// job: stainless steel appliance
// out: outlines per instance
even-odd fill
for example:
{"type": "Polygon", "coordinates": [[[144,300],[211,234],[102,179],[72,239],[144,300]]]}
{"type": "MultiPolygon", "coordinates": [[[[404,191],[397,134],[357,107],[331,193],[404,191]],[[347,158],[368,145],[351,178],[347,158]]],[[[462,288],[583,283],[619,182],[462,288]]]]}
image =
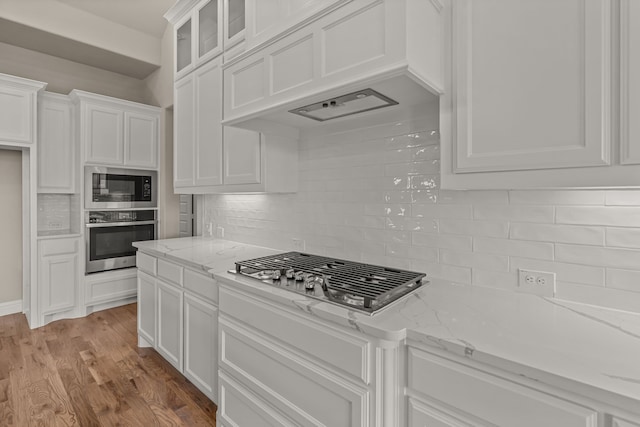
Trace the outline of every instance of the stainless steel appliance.
{"type": "Polygon", "coordinates": [[[85,209],[118,209],[141,208],[157,208],[157,172],[148,170],[122,169],[93,166],[85,166],[85,209]]]}
{"type": "Polygon", "coordinates": [[[345,306],[371,315],[420,287],[426,274],[354,262],[298,252],[289,252],[255,259],[236,262],[235,270],[229,272],[251,277],[271,285],[327,302],[345,306]]]}
{"type": "Polygon", "coordinates": [[[130,210],[128,211],[90,211],[86,213],[86,274],[124,268],[136,267],[136,250],[131,244],[136,241],[155,240],[157,235],[156,210],[130,210]]]}

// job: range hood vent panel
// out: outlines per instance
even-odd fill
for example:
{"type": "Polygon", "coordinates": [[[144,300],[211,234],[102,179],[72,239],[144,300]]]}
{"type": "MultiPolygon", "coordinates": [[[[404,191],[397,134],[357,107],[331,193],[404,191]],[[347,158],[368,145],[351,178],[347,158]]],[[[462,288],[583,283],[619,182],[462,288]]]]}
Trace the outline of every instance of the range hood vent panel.
{"type": "Polygon", "coordinates": [[[288,112],[321,122],[373,110],[391,106],[399,104],[396,101],[374,90],[369,88],[334,98],[297,108],[288,112]]]}

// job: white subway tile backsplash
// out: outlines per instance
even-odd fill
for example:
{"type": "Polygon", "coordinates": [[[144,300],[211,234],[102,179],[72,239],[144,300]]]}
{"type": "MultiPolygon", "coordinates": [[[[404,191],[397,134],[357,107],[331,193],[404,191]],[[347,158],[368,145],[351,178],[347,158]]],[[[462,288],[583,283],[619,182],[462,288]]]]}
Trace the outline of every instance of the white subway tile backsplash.
{"type": "Polygon", "coordinates": [[[584,226],[562,225],[523,223],[511,223],[509,238],[516,240],[526,240],[593,245],[604,245],[605,235],[605,231],[604,227],[592,227],[584,226]]]}
{"type": "Polygon", "coordinates": [[[513,190],[509,192],[509,200],[510,204],[518,205],[522,204],[529,205],[604,205],[605,201],[605,191],[601,190],[549,190],[541,191],[535,190],[517,191],[513,190]]]}
{"type": "Polygon", "coordinates": [[[637,292],[640,292],[640,271],[636,270],[627,270],[608,268],[606,270],[606,287],[637,292]]]}
{"type": "Polygon", "coordinates": [[[500,239],[481,237],[475,237],[473,240],[473,251],[482,253],[508,255],[528,258],[552,260],[554,252],[553,244],[549,243],[524,241],[505,239],[500,239]]]}
{"type": "Polygon", "coordinates": [[[516,220],[520,222],[552,223],[554,219],[554,211],[552,206],[502,206],[478,205],[473,207],[473,215],[474,219],[487,220],[516,220]]]}
{"type": "Polygon", "coordinates": [[[606,230],[606,236],[605,243],[607,246],[640,249],[640,228],[614,228],[608,227],[606,230]]]}
{"type": "Polygon", "coordinates": [[[440,221],[440,231],[444,233],[470,235],[475,236],[498,237],[507,238],[509,231],[509,223],[505,221],[480,221],[464,220],[442,219],[440,221]]]}
{"type": "Polygon", "coordinates": [[[640,207],[615,207],[611,206],[603,207],[565,207],[561,206],[556,208],[556,223],[563,224],[575,224],[594,225],[615,226],[640,227],[640,207]]]}
{"type": "Polygon", "coordinates": [[[452,191],[439,189],[440,149],[438,131],[431,131],[437,124],[437,115],[428,115],[343,133],[323,134],[318,130],[308,131],[299,142],[299,192],[292,194],[206,195],[204,220],[225,226],[225,238],[285,250],[293,250],[291,238],[304,238],[307,252],[425,272],[428,276],[458,283],[516,291],[518,268],[557,273],[559,298],[640,312],[640,190],[617,191],[603,190],[452,191]]]}

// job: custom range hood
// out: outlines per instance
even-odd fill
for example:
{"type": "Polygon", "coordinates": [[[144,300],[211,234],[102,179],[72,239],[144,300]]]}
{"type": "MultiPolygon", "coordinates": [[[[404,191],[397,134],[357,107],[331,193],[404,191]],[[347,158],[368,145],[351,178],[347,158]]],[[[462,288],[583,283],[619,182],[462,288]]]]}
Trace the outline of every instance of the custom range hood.
{"type": "Polygon", "coordinates": [[[446,9],[439,0],[353,0],[339,5],[316,16],[313,21],[286,36],[252,49],[223,65],[224,99],[224,125],[235,126],[263,132],[296,135],[301,131],[326,126],[348,129],[403,117],[406,111],[435,102],[443,90],[443,30],[446,9]]]}

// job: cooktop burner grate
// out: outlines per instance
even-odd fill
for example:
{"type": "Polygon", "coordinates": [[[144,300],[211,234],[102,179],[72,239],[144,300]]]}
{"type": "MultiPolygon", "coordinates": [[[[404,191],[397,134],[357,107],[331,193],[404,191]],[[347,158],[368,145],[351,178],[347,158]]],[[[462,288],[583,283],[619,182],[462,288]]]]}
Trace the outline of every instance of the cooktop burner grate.
{"type": "MultiPolygon", "coordinates": [[[[286,283],[286,272],[305,273],[307,280],[316,280],[321,287],[323,296],[332,302],[347,306],[371,313],[394,301],[422,285],[422,280],[425,274],[379,266],[296,252],[289,252],[280,254],[236,262],[236,273],[247,275],[275,285],[285,283],[286,287],[293,291],[297,291],[286,283]],[[280,272],[271,280],[265,279],[273,276],[274,271],[280,272]]],[[[319,297],[311,292],[305,292],[308,296],[319,297]]]]}

